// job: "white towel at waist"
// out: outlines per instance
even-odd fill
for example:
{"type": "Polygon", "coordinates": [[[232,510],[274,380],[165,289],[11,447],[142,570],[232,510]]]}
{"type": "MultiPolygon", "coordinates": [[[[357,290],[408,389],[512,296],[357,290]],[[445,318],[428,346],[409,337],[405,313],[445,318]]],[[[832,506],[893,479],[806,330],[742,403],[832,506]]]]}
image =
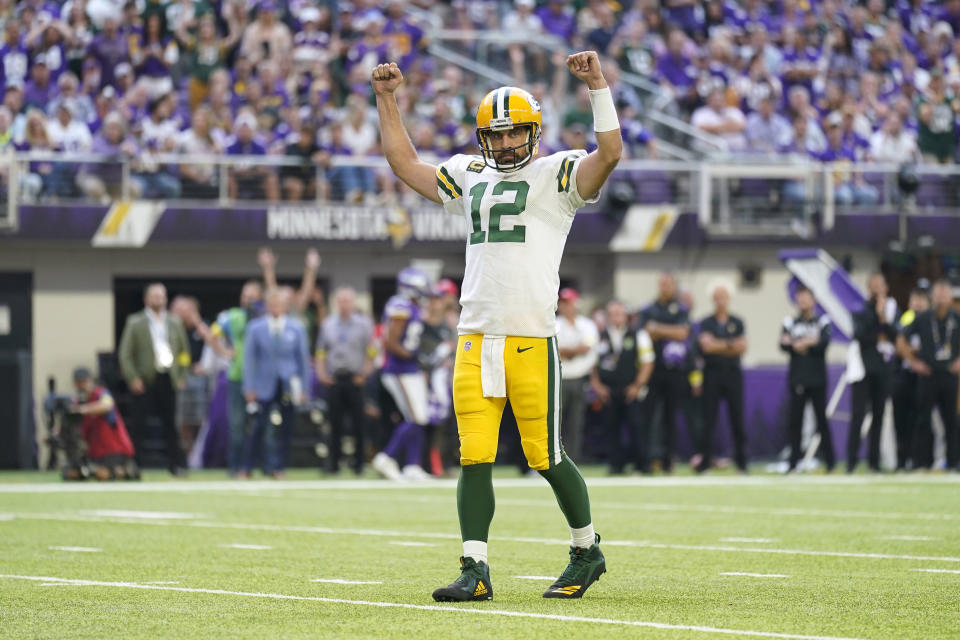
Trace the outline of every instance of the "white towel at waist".
{"type": "Polygon", "coordinates": [[[482,393],[484,397],[506,397],[506,388],[504,354],[505,336],[497,336],[483,335],[481,343],[481,381],[482,393]]]}

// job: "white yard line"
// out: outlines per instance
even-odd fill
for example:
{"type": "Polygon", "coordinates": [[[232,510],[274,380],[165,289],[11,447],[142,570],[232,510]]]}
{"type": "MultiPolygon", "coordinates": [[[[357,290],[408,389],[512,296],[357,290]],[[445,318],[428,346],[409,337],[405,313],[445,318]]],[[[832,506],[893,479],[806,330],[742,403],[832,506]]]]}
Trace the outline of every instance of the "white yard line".
{"type": "Polygon", "coordinates": [[[153,590],[279,600],[303,601],[368,607],[409,609],[463,615],[482,615],[592,624],[647,628],[675,631],[707,633],[726,635],[801,640],[857,640],[852,638],[734,629],[695,625],[673,624],[654,622],[528,612],[482,608],[465,608],[454,606],[426,605],[381,601],[355,600],[282,594],[152,585],[128,582],[114,582],[70,579],[41,576],[11,575],[0,574],[0,579],[26,580],[46,583],[59,582],[80,586],[94,586],[127,589],[153,590]]]}
{"type": "MultiPolygon", "coordinates": [[[[0,493],[23,494],[50,493],[172,493],[221,492],[240,493],[262,491],[322,491],[365,490],[401,491],[420,490],[447,490],[456,487],[457,479],[437,479],[413,487],[408,483],[392,483],[381,480],[289,480],[149,482],[74,484],[53,482],[33,483],[13,483],[0,485],[0,493]]],[[[733,476],[630,477],[620,478],[590,477],[586,479],[589,486],[606,487],[694,487],[764,487],[776,489],[829,486],[854,486],[953,485],[960,484],[960,474],[876,477],[868,476],[795,476],[785,477],[777,475],[733,476]]],[[[546,485],[546,481],[541,478],[494,479],[495,488],[526,488],[546,485]]]]}
{"type": "Polygon", "coordinates": [[[317,578],[315,579],[311,579],[311,582],[320,583],[325,583],[347,585],[377,585],[384,583],[381,581],[367,581],[357,580],[335,579],[329,579],[317,578]]]}
{"type": "Polygon", "coordinates": [[[104,551],[100,548],[77,546],[50,546],[49,549],[56,551],[74,552],[89,553],[96,553],[104,551]]]}
{"type": "Polygon", "coordinates": [[[765,574],[745,572],[722,572],[718,575],[725,576],[737,576],[761,578],[789,578],[789,575],[781,574],[765,574]]]}
{"type": "Polygon", "coordinates": [[[960,570],[940,569],[923,568],[919,568],[914,570],[920,572],[935,573],[956,574],[960,574],[960,570]]]}
{"type": "Polygon", "coordinates": [[[268,545],[250,544],[235,543],[231,544],[222,544],[218,546],[225,548],[233,549],[250,550],[270,550],[274,548],[268,545]]]}
{"type": "MultiPolygon", "coordinates": [[[[460,535],[455,533],[342,528],[310,526],[192,521],[158,521],[148,520],[136,521],[53,514],[17,513],[16,518],[61,521],[76,521],[96,523],[110,523],[135,524],[145,526],[177,526],[201,528],[343,535],[401,538],[420,538],[446,540],[460,540],[460,535]]],[[[603,544],[610,547],[626,547],[652,549],[695,551],[710,551],[868,559],[924,561],[960,563],[960,557],[907,555],[899,554],[799,549],[785,549],[765,547],[746,547],[715,545],[673,544],[659,543],[642,540],[604,540],[603,544]]],[[[491,540],[548,545],[569,545],[569,538],[554,539],[529,537],[493,536],[491,540]]]]}
{"type": "Polygon", "coordinates": [[[719,538],[719,542],[738,543],[772,543],[777,541],[775,538],[760,538],[738,537],[719,538]]]}
{"type": "Polygon", "coordinates": [[[936,541],[941,540],[941,538],[928,536],[920,536],[901,535],[897,536],[887,536],[882,539],[888,540],[901,541],[936,541]]]}
{"type": "Polygon", "coordinates": [[[389,541],[388,544],[397,546],[418,547],[433,547],[437,545],[433,543],[429,543],[414,541],[389,541]]]}
{"type": "Polygon", "coordinates": [[[175,520],[208,519],[215,517],[209,514],[157,511],[127,510],[107,509],[82,511],[96,516],[138,519],[175,520]]]}

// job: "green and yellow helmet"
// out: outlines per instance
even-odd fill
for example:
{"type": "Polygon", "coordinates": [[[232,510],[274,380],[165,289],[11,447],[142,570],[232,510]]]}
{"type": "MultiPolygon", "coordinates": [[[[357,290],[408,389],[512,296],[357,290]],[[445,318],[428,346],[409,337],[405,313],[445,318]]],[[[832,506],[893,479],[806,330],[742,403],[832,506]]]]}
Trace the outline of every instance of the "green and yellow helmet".
{"type": "Polygon", "coordinates": [[[505,86],[489,92],[480,103],[476,118],[478,143],[485,163],[492,168],[503,171],[511,171],[521,168],[531,161],[536,153],[541,133],[542,118],[540,105],[530,93],[520,88],[505,86]],[[517,127],[528,127],[528,133],[525,143],[516,147],[493,150],[488,139],[489,132],[510,130],[517,127]],[[525,147],[528,152],[525,157],[512,163],[502,164],[496,160],[494,152],[516,151],[525,147]]]}

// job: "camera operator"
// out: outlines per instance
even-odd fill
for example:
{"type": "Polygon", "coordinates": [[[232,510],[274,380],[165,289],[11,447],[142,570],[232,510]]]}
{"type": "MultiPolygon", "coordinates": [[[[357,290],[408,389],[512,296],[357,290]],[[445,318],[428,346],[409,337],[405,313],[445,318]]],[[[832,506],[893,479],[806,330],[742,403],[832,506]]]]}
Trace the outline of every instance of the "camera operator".
{"type": "Polygon", "coordinates": [[[106,388],[95,383],[90,370],[84,367],[79,367],[73,371],[73,380],[76,393],[73,404],[69,408],[69,412],[81,416],[80,427],[80,434],[86,444],[86,454],[93,468],[93,476],[100,480],[131,478],[139,478],[139,473],[133,460],[134,449],[122,418],[117,410],[112,396],[106,388]]]}

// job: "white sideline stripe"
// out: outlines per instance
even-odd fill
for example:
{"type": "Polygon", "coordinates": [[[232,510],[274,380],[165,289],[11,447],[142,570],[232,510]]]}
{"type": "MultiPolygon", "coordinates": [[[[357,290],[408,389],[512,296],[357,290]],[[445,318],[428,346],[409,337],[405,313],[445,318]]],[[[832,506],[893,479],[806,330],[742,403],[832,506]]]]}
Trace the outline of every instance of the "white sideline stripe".
{"type": "Polygon", "coordinates": [[[12,514],[4,513],[0,513],[0,521],[10,521],[14,520],[15,516],[12,514]]]}
{"type": "Polygon", "coordinates": [[[92,553],[101,552],[104,550],[101,548],[88,547],[76,546],[50,546],[49,549],[54,551],[77,552],[92,553]]]}
{"type": "MultiPolygon", "coordinates": [[[[360,490],[409,491],[409,485],[381,480],[285,480],[226,481],[145,482],[114,484],[70,484],[51,482],[0,484],[0,493],[21,494],[54,493],[180,493],[213,492],[248,493],[254,491],[274,491],[325,490],[329,491],[360,490]]],[[[955,485],[960,484],[960,476],[954,474],[881,477],[865,476],[785,476],[776,475],[758,476],[657,477],[653,478],[639,477],[614,478],[594,477],[586,478],[588,486],[633,488],[688,487],[761,487],[781,490],[788,488],[830,486],[955,485]]],[[[526,488],[546,485],[546,481],[541,478],[494,479],[494,488],[526,488]]],[[[428,484],[418,485],[418,489],[450,489],[456,487],[457,479],[437,479],[428,484]]]]}
{"type": "Polygon", "coordinates": [[[220,547],[233,549],[250,550],[270,550],[274,548],[268,545],[250,544],[234,543],[232,544],[223,544],[219,545],[220,547]]]}
{"type": "Polygon", "coordinates": [[[155,519],[163,520],[180,519],[208,519],[214,517],[209,514],[205,514],[174,512],[156,511],[128,510],[101,509],[95,510],[83,511],[94,515],[108,517],[155,519]]]}
{"type": "Polygon", "coordinates": [[[766,574],[743,572],[722,572],[718,575],[725,576],[742,576],[746,577],[767,578],[789,578],[789,575],[781,574],[766,574]]]}
{"type": "Polygon", "coordinates": [[[923,568],[919,568],[914,570],[920,572],[937,573],[960,574],[960,570],[938,569],[923,568]]]}
{"type": "Polygon", "coordinates": [[[0,579],[15,579],[50,583],[57,582],[73,585],[168,591],[282,600],[304,601],[384,608],[393,608],[461,614],[470,614],[569,622],[577,622],[678,631],[688,631],[738,636],[744,636],[798,640],[860,640],[853,638],[732,629],[694,625],[671,624],[665,623],[551,614],[480,608],[464,608],[435,605],[423,605],[383,601],[373,601],[255,592],[232,591],[228,590],[151,585],[129,582],[114,582],[70,579],[51,577],[0,574],[0,579]]]}
{"type": "Polygon", "coordinates": [[[433,543],[420,542],[416,541],[389,541],[388,544],[399,546],[418,547],[433,547],[437,545],[433,543]]]}
{"type": "Polygon", "coordinates": [[[890,540],[901,541],[936,541],[942,538],[927,536],[919,536],[901,535],[899,536],[888,536],[882,539],[890,540]]]}
{"type": "Polygon", "coordinates": [[[738,537],[729,537],[727,538],[720,538],[719,541],[721,542],[736,543],[770,543],[778,541],[772,538],[760,538],[738,537]]]}
{"type": "Polygon", "coordinates": [[[149,585],[174,585],[179,584],[179,581],[148,581],[143,583],[149,585]]]}
{"type": "Polygon", "coordinates": [[[513,576],[518,579],[534,580],[538,580],[551,581],[555,580],[555,577],[547,576],[526,576],[520,575],[522,576],[513,576]]]}
{"type": "MultiPolygon", "coordinates": [[[[404,538],[414,537],[431,539],[460,540],[461,536],[455,533],[400,531],[369,529],[347,529],[313,526],[191,521],[113,520],[54,514],[26,514],[17,514],[17,518],[62,521],[75,521],[113,524],[117,523],[150,526],[181,526],[203,528],[346,535],[404,538]]],[[[960,557],[903,555],[898,554],[795,549],[783,549],[764,547],[745,547],[714,545],[672,544],[626,540],[604,540],[603,545],[637,548],[672,550],[738,552],[749,553],[764,553],[786,555],[874,559],[950,562],[960,563],[960,557]]],[[[492,536],[491,540],[549,545],[569,545],[569,538],[559,538],[555,539],[528,537],[492,536]]]]}
{"type": "Polygon", "coordinates": [[[329,579],[317,578],[315,579],[311,579],[311,582],[320,583],[326,583],[348,585],[377,585],[384,583],[381,581],[368,581],[356,580],[334,579],[329,579]]]}

